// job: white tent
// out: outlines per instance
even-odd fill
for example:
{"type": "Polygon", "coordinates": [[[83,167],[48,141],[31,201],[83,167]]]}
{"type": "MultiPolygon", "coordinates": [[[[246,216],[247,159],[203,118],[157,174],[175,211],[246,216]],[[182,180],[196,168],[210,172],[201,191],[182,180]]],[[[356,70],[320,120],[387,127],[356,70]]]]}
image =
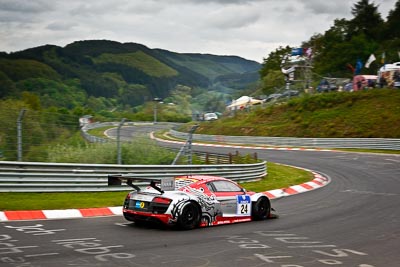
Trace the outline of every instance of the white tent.
{"type": "Polygon", "coordinates": [[[260,104],[264,102],[263,100],[256,99],[252,97],[246,96],[241,96],[241,97],[235,100],[233,100],[231,104],[227,106],[227,110],[228,109],[232,111],[235,110],[240,110],[248,107],[253,105],[260,104]]]}

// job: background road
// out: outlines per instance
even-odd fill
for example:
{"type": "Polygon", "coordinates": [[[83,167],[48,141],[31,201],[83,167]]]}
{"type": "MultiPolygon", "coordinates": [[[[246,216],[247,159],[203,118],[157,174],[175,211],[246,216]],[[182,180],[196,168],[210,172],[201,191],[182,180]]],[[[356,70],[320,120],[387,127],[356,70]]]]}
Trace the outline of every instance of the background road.
{"type": "MultiPolygon", "coordinates": [[[[145,123],[129,126],[125,126],[121,127],[120,132],[120,136],[121,140],[129,141],[136,137],[145,136],[147,137],[149,133],[157,131],[170,129],[176,126],[180,125],[180,123],[173,123],[161,122],[156,124],[150,123],[145,123]]],[[[110,128],[110,129],[106,131],[106,135],[112,138],[116,139],[117,133],[117,128],[110,128]]]]}
{"type": "MultiPolygon", "coordinates": [[[[166,230],[153,227],[139,228],[127,222],[120,216],[79,219],[14,222],[5,222],[0,224],[0,266],[100,266],[275,266],[285,267],[312,266],[356,266],[360,267],[381,266],[397,266],[400,261],[398,250],[400,246],[400,157],[395,155],[384,155],[315,151],[291,151],[257,150],[259,157],[268,161],[293,165],[310,169],[323,173],[331,178],[331,183],[323,188],[302,194],[274,200],[272,204],[281,216],[279,219],[183,231],[166,230]]],[[[216,148],[193,146],[197,150],[229,153],[238,149],[216,148]]]]}

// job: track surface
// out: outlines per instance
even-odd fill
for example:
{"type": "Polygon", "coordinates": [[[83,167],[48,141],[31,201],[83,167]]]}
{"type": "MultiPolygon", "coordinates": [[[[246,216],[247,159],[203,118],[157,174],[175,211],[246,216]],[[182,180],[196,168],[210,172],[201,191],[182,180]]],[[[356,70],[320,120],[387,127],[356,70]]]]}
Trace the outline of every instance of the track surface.
{"type": "MultiPolygon", "coordinates": [[[[399,266],[400,258],[398,251],[400,244],[400,156],[391,155],[359,154],[355,153],[257,150],[259,157],[268,161],[293,165],[314,170],[323,173],[331,178],[331,183],[323,188],[302,194],[276,200],[271,202],[281,216],[279,219],[183,231],[170,230],[153,227],[137,227],[127,222],[120,216],[63,220],[4,222],[0,224],[0,266],[279,266],[283,267],[314,266],[356,266],[360,267],[399,266]]],[[[233,152],[239,149],[194,147],[199,150],[233,152]]]]}

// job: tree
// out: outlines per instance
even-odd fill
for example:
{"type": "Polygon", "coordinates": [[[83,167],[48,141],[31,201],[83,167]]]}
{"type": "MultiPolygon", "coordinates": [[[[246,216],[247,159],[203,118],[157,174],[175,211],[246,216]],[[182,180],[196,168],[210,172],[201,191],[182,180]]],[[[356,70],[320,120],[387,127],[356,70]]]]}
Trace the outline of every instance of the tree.
{"type": "Polygon", "coordinates": [[[380,33],[382,30],[384,23],[383,19],[378,11],[378,7],[371,3],[367,0],[361,0],[355,4],[351,11],[351,12],[354,17],[350,22],[350,32],[351,36],[357,35],[364,34],[369,40],[380,39],[380,33]]]}
{"type": "Polygon", "coordinates": [[[41,105],[39,97],[37,94],[25,91],[23,92],[22,93],[22,101],[26,103],[31,109],[36,110],[41,110],[41,105]]]}
{"type": "Polygon", "coordinates": [[[0,99],[8,96],[15,95],[17,91],[14,83],[10,78],[9,80],[8,76],[1,71],[0,72],[0,99]]]}
{"type": "Polygon", "coordinates": [[[262,82],[262,89],[263,93],[268,95],[269,94],[275,93],[276,89],[282,88],[285,84],[285,79],[284,75],[281,70],[276,70],[272,71],[269,71],[267,75],[263,77],[262,82]]]}
{"type": "Polygon", "coordinates": [[[400,38],[400,26],[399,28],[400,22],[400,0],[398,0],[395,5],[395,9],[390,11],[389,12],[387,19],[385,30],[385,39],[396,39],[400,38]]]}
{"type": "Polygon", "coordinates": [[[126,85],[119,89],[119,98],[120,102],[124,105],[135,106],[137,106],[143,103],[146,98],[149,99],[151,98],[147,88],[146,86],[139,84],[126,84],[126,85]]]}
{"type": "Polygon", "coordinates": [[[269,54],[267,58],[264,58],[260,72],[260,76],[263,77],[267,76],[269,71],[273,71],[281,69],[281,65],[282,61],[286,55],[287,55],[291,52],[291,48],[289,46],[283,47],[281,46],[269,54]]]}
{"type": "Polygon", "coordinates": [[[190,101],[191,103],[191,88],[187,86],[181,85],[177,85],[171,92],[171,97],[166,99],[168,100],[178,106],[179,106],[180,111],[182,114],[189,115],[191,114],[190,101]]]}
{"type": "Polygon", "coordinates": [[[278,47],[275,51],[271,52],[267,58],[265,58],[260,71],[261,81],[262,79],[261,89],[263,93],[268,94],[275,92],[276,88],[283,86],[285,82],[284,76],[281,71],[282,62],[287,55],[291,53],[291,48],[288,46],[284,47],[278,47]]]}

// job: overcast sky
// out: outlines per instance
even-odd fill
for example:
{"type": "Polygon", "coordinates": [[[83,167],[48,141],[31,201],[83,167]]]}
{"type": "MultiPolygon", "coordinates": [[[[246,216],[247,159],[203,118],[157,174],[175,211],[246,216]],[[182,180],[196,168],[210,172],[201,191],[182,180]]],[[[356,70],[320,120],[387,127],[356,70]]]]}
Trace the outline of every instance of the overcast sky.
{"type": "MultiPolygon", "coordinates": [[[[160,48],[181,53],[206,53],[220,55],[234,55],[260,62],[279,46],[298,46],[316,33],[323,33],[332,26],[335,18],[352,18],[351,9],[359,0],[193,0],[0,0],[0,51],[13,52],[47,44],[63,46],[78,40],[103,39],[121,42],[133,42],[142,44],[152,48],[160,48]]],[[[385,20],[389,10],[393,10],[397,0],[369,0],[374,3],[385,20]]]]}

